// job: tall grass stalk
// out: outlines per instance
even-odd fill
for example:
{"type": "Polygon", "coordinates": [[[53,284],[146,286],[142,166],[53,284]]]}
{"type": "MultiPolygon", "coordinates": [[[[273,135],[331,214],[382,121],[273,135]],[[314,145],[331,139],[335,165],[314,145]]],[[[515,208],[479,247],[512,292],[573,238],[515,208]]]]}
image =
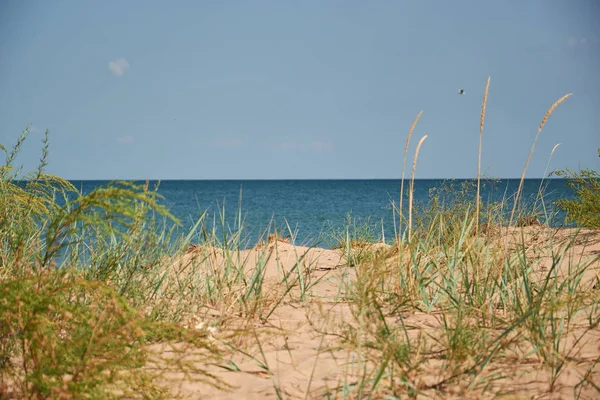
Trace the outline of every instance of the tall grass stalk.
{"type": "Polygon", "coordinates": [[[426,139],[428,135],[424,135],[420,140],[416,148],[413,163],[410,191],[409,194],[409,210],[408,233],[408,241],[411,242],[412,224],[412,215],[413,205],[414,185],[415,175],[418,157],[420,148],[422,144],[426,139]]]}
{"type": "Polygon", "coordinates": [[[548,158],[544,172],[539,186],[537,195],[533,205],[533,208],[535,211],[538,200],[542,199],[543,201],[543,185],[546,177],[548,173],[549,166],[553,155],[556,150],[556,149],[562,144],[558,143],[552,149],[548,158]]]}
{"type": "Polygon", "coordinates": [[[408,150],[410,141],[413,131],[423,112],[424,111],[420,111],[415,119],[412,124],[407,136],[405,144],[403,159],[403,166],[402,170],[401,183],[399,203],[399,213],[398,242],[398,246],[400,247],[402,232],[402,222],[404,217],[403,210],[403,193],[405,173],[406,163],[408,150]]]}
{"type": "Polygon", "coordinates": [[[522,191],[525,177],[531,157],[534,151],[535,145],[542,130],[551,115],[559,105],[572,95],[572,92],[564,96],[554,103],[549,109],[546,113],[539,126],[538,131],[533,142],[527,159],[523,170],[518,189],[515,195],[514,204],[511,213],[508,226],[510,227],[514,219],[514,215],[516,211],[519,198],[522,191]]]}
{"type": "MultiPolygon", "coordinates": [[[[428,136],[424,135],[420,140],[416,148],[413,163],[411,183],[409,195],[409,210],[408,233],[407,237],[408,239],[408,243],[411,243],[412,227],[412,214],[413,204],[414,186],[415,174],[419,151],[422,144],[428,136]]],[[[408,278],[410,290],[414,290],[414,285],[412,269],[409,264],[408,271],[408,278]]],[[[402,264],[404,252],[401,252],[401,264],[402,264]]]]}
{"type": "Polygon", "coordinates": [[[479,223],[480,201],[480,190],[481,168],[482,144],[483,135],[483,131],[486,109],[489,87],[491,77],[488,77],[484,93],[482,104],[480,120],[479,142],[478,161],[477,187],[476,202],[476,229],[475,227],[476,234],[479,234],[479,223]]]}

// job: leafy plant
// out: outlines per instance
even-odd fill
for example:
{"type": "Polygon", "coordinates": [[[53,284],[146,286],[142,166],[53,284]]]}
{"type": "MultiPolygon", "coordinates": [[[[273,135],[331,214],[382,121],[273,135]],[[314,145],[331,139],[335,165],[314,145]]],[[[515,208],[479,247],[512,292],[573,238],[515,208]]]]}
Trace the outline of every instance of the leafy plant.
{"type": "Polygon", "coordinates": [[[48,132],[45,137],[42,155],[38,169],[20,177],[22,168],[15,168],[13,163],[30,130],[25,128],[11,152],[0,144],[7,157],[0,170],[0,397],[35,398],[119,398],[136,395],[152,398],[172,397],[168,376],[172,372],[182,372],[193,380],[200,380],[219,387],[226,387],[205,370],[205,366],[219,357],[217,350],[210,343],[205,330],[186,329],[174,324],[179,296],[184,296],[190,292],[177,287],[173,290],[160,292],[170,261],[165,257],[170,235],[160,232],[155,225],[155,214],[177,221],[159,201],[159,195],[144,185],[114,181],[85,194],[79,192],[67,180],[44,173],[48,155],[48,132]],[[169,306],[171,318],[160,318],[160,309],[169,306]],[[158,351],[149,345],[165,346],[168,351],[158,351]]]}
{"type": "Polygon", "coordinates": [[[156,382],[171,370],[200,374],[203,380],[217,384],[221,383],[189,361],[183,362],[184,355],[196,354],[194,361],[205,364],[216,359],[216,351],[207,340],[205,333],[184,329],[173,325],[152,321],[130,306],[126,300],[105,284],[81,279],[77,273],[60,270],[51,270],[43,273],[6,281],[0,283],[0,361],[0,381],[13,381],[13,393],[20,398],[88,398],[105,399],[136,395],[154,398],[168,398],[169,388],[156,382]],[[169,353],[149,351],[147,345],[164,341],[179,342],[180,346],[171,348],[169,353]]]}
{"type": "MultiPolygon", "coordinates": [[[[557,206],[567,213],[567,222],[573,222],[579,226],[594,229],[600,228],[600,173],[590,169],[586,169],[579,172],[574,172],[568,169],[553,172],[554,174],[568,179],[567,184],[575,193],[574,199],[565,199],[557,201],[557,206]]],[[[599,155],[600,158],[600,149],[598,149],[599,155]]]]}

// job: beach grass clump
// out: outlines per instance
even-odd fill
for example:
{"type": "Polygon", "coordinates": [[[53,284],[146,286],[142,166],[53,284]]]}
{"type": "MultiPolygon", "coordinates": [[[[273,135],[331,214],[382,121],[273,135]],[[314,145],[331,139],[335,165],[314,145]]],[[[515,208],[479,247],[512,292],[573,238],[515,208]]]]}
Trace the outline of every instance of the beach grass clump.
{"type": "Polygon", "coordinates": [[[327,233],[326,242],[332,249],[339,249],[343,260],[346,265],[353,267],[374,260],[377,254],[388,247],[383,242],[381,231],[377,229],[376,225],[371,222],[370,218],[362,219],[354,217],[348,213],[344,226],[340,227],[331,226],[327,233]]]}
{"type": "Polygon", "coordinates": [[[470,223],[461,222],[457,242],[442,246],[430,236],[407,248],[403,264],[399,263],[400,258],[375,260],[355,267],[356,276],[345,292],[343,301],[350,304],[352,319],[330,330],[329,335],[343,336],[342,343],[357,354],[350,380],[357,381],[350,398],[369,397],[435,395],[461,389],[456,394],[462,396],[478,396],[489,390],[502,391],[495,383],[516,378],[524,366],[535,362],[537,371],[545,371],[550,375],[544,390],[551,392],[559,390],[565,371],[578,363],[592,364],[581,352],[581,346],[593,339],[597,333],[596,318],[587,320],[582,316],[592,314],[599,295],[589,290],[590,280],[583,278],[597,271],[596,260],[575,260],[569,255],[574,245],[572,238],[554,242],[550,236],[535,243],[524,237],[521,228],[514,228],[508,258],[505,239],[498,237],[487,242],[476,236],[468,236],[474,227],[474,218],[468,216],[470,223]],[[389,277],[400,275],[399,288],[389,277]],[[406,271],[411,268],[412,282],[406,271]]]}
{"type": "Polygon", "coordinates": [[[99,281],[86,280],[75,272],[64,270],[50,270],[0,282],[0,323],[0,371],[2,383],[12,389],[0,394],[24,398],[48,399],[59,398],[119,398],[141,396],[148,398],[170,398],[170,388],[165,379],[169,372],[184,372],[202,380],[223,387],[227,386],[203,370],[204,365],[217,360],[217,351],[210,342],[205,332],[188,330],[176,325],[160,323],[145,317],[111,287],[99,281]],[[178,343],[180,346],[170,346],[170,353],[149,351],[148,346],[159,343],[178,343]]]}
{"type": "MultiPolygon", "coordinates": [[[[334,320],[324,334],[337,338],[353,355],[344,377],[329,393],[330,398],[395,398],[406,397],[479,398],[486,395],[518,395],[533,391],[557,396],[571,390],[575,397],[600,393],[596,366],[600,363],[597,351],[592,356],[586,355],[598,334],[598,291],[589,289],[597,286],[599,256],[583,257],[573,255],[583,238],[577,230],[564,233],[547,225],[553,214],[542,195],[529,205],[522,198],[523,180],[537,139],[549,116],[568,95],[555,102],[545,115],[529,155],[516,195],[501,201],[488,201],[479,198],[481,181],[461,183],[449,182],[431,191],[428,202],[414,204],[409,198],[408,236],[399,236],[397,252],[390,257],[373,257],[353,265],[353,280],[340,281],[339,302],[349,307],[352,318],[341,322],[334,320]],[[507,382],[524,382],[524,391],[507,386],[507,382]]],[[[591,181],[589,173],[570,183],[577,190],[578,199],[558,202],[580,226],[599,228],[592,222],[596,212],[597,179],[591,181]]],[[[488,90],[486,85],[480,133],[482,129],[488,90]]]]}
{"type": "Polygon", "coordinates": [[[142,185],[117,181],[100,187],[87,194],[81,194],[65,180],[44,173],[48,152],[48,134],[44,140],[43,154],[38,170],[20,177],[20,169],[13,166],[15,158],[28,134],[27,128],[10,152],[3,147],[7,160],[0,170],[0,300],[0,397],[33,398],[120,398],[131,395],[153,398],[171,398],[170,385],[163,385],[171,372],[179,372],[220,387],[226,386],[204,369],[205,364],[218,358],[218,352],[207,339],[205,330],[187,330],[174,323],[182,314],[182,297],[190,292],[182,283],[165,292],[163,283],[174,281],[167,279],[170,262],[166,248],[168,235],[153,224],[156,214],[176,221],[158,199],[158,194],[142,185]],[[150,348],[155,345],[171,347],[169,352],[155,352],[150,348]],[[183,362],[183,354],[196,355],[194,362],[183,362]]]}
{"type": "MultiPolygon", "coordinates": [[[[480,203],[478,211],[473,205],[476,200],[477,187],[495,184],[495,180],[489,179],[482,184],[467,180],[446,180],[436,187],[429,189],[428,200],[417,205],[417,212],[415,218],[415,235],[422,240],[428,237],[437,238],[438,243],[448,243],[457,240],[463,233],[462,223],[470,217],[475,219],[475,225],[479,220],[483,226],[501,226],[504,222],[502,212],[504,205],[502,201],[487,200],[480,203]]],[[[477,235],[476,226],[465,234],[472,236],[477,235]]]]}
{"type": "Polygon", "coordinates": [[[578,226],[593,229],[600,229],[600,173],[591,169],[585,169],[578,172],[565,169],[552,172],[557,176],[561,176],[568,179],[567,185],[574,191],[575,195],[573,199],[562,199],[557,202],[558,207],[567,213],[566,218],[568,222],[573,222],[578,226]]]}

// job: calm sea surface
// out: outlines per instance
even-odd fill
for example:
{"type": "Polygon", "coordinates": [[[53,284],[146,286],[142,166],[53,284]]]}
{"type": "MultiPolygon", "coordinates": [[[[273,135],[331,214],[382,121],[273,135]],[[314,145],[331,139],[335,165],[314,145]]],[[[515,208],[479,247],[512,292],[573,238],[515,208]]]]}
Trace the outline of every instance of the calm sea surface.
{"type": "MultiPolygon", "coordinates": [[[[237,229],[236,220],[241,198],[241,210],[246,241],[251,246],[274,220],[279,230],[294,231],[297,244],[315,244],[321,247],[328,247],[327,239],[331,232],[344,230],[349,216],[359,222],[370,226],[373,233],[380,237],[383,231],[387,239],[391,239],[395,233],[392,202],[398,203],[401,180],[168,180],[160,182],[158,191],[164,198],[163,202],[181,222],[184,232],[191,228],[203,212],[207,212],[206,222],[211,226],[215,217],[218,228],[222,226],[219,219],[224,206],[226,224],[233,230],[237,229]]],[[[507,198],[511,205],[520,182],[516,179],[484,181],[481,197],[486,201],[500,201],[507,198]]],[[[548,213],[554,213],[553,201],[572,197],[573,193],[562,179],[543,180],[544,201],[548,213]]],[[[415,180],[414,197],[416,204],[426,204],[430,196],[430,190],[450,185],[473,184],[474,180],[415,180]]],[[[540,189],[541,179],[526,179],[522,197],[526,206],[532,204],[540,189]]],[[[86,193],[107,182],[103,181],[71,181],[76,187],[86,193]]],[[[553,225],[563,224],[565,216],[558,213],[552,220],[553,225]]],[[[408,192],[409,181],[405,181],[405,193],[408,192]]],[[[150,180],[150,188],[159,182],[150,180]]],[[[544,212],[540,203],[537,211],[544,212]]]]}

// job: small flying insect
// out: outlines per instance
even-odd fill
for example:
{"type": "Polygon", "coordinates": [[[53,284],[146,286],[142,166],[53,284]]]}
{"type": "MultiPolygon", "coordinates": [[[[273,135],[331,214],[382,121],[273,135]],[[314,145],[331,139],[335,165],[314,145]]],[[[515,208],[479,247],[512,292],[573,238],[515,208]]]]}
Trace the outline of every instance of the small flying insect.
{"type": "Polygon", "coordinates": [[[459,95],[461,95],[465,94],[465,91],[462,89],[461,88],[458,92],[459,95]]]}

